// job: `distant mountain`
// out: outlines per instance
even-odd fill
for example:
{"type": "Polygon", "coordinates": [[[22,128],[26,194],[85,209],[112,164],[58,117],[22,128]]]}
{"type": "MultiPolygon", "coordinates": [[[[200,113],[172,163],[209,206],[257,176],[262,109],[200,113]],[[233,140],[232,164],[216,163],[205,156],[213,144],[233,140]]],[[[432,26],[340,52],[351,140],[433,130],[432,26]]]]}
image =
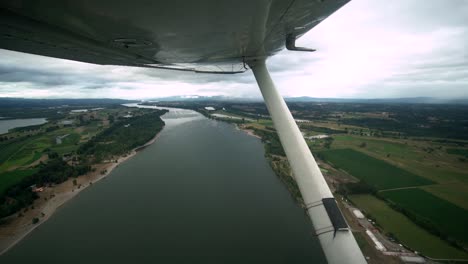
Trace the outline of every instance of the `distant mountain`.
{"type": "MultiPolygon", "coordinates": [[[[304,96],[302,97],[287,97],[284,99],[288,102],[320,102],[324,103],[328,102],[333,103],[372,103],[379,104],[383,103],[390,104],[461,104],[468,104],[468,98],[456,99],[443,99],[428,97],[395,98],[377,98],[373,99],[353,98],[317,98],[304,96]]],[[[160,98],[155,98],[146,101],[160,102],[179,101],[203,101],[248,102],[262,102],[263,98],[245,98],[239,97],[217,96],[209,96],[188,95],[184,96],[175,96],[160,98]]]]}
{"type": "MultiPolygon", "coordinates": [[[[377,98],[373,99],[353,98],[319,98],[303,96],[304,97],[287,97],[284,99],[288,102],[302,102],[333,103],[351,103],[390,104],[459,104],[468,105],[468,98],[452,99],[443,99],[428,97],[394,98],[377,98]]],[[[141,102],[138,100],[129,100],[102,98],[98,99],[36,99],[14,98],[4,98],[0,97],[0,107],[31,107],[54,106],[67,105],[71,106],[103,104],[122,104],[126,103],[141,102]]],[[[216,96],[183,95],[149,99],[143,101],[156,102],[182,102],[184,101],[199,102],[263,102],[263,98],[246,98],[240,97],[216,96]]]]}
{"type": "Polygon", "coordinates": [[[324,98],[302,97],[290,97],[285,99],[286,101],[291,102],[323,102],[346,103],[373,103],[380,104],[378,103],[397,104],[468,104],[468,98],[456,99],[443,99],[428,97],[422,97],[400,98],[377,98],[371,99],[351,98],[347,99],[343,98],[324,98]]]}
{"type": "Polygon", "coordinates": [[[19,108],[24,107],[28,108],[41,107],[68,106],[73,107],[77,106],[100,105],[105,105],[120,104],[138,102],[137,100],[108,99],[107,98],[95,99],[37,99],[15,98],[0,98],[0,108],[6,108],[10,107],[19,108]]]}
{"type": "Polygon", "coordinates": [[[216,101],[237,102],[256,102],[264,100],[260,98],[244,98],[240,97],[218,96],[207,96],[189,95],[185,95],[183,96],[174,96],[158,98],[151,99],[145,100],[143,101],[158,102],[180,101],[216,101]]]}

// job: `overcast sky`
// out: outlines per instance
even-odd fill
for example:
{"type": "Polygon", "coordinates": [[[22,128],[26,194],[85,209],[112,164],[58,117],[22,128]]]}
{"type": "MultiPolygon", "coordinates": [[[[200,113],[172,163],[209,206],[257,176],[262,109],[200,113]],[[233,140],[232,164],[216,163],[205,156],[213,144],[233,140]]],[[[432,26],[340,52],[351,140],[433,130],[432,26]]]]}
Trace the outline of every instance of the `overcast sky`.
{"type": "MultiPolygon", "coordinates": [[[[297,45],[316,48],[317,52],[311,53],[283,51],[268,60],[268,66],[280,92],[285,96],[300,96],[346,98],[385,98],[426,96],[444,98],[468,98],[468,1],[460,0],[353,0],[298,40],[297,45]]],[[[117,98],[140,99],[182,95],[202,95],[207,96],[220,95],[240,97],[261,97],[251,71],[238,75],[212,75],[123,67],[101,66],[0,50],[0,97],[53,98],[117,98]]]]}

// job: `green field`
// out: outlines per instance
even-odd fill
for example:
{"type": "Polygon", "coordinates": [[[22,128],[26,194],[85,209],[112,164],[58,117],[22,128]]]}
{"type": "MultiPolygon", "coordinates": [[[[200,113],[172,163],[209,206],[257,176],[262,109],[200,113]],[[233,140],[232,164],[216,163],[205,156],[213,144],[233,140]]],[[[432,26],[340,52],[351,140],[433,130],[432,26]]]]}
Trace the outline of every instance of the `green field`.
{"type": "Polygon", "coordinates": [[[37,172],[37,169],[30,169],[26,170],[15,170],[13,171],[0,173],[0,195],[1,195],[11,186],[19,182],[24,178],[29,176],[37,172]]]}
{"type": "Polygon", "coordinates": [[[422,218],[423,219],[430,222],[436,226],[438,230],[451,237],[468,244],[468,228],[465,227],[468,223],[468,211],[453,204],[437,197],[421,189],[413,188],[415,189],[406,189],[381,192],[381,195],[390,201],[422,218]]]}
{"type": "Polygon", "coordinates": [[[431,193],[440,198],[448,201],[458,206],[468,210],[468,183],[452,183],[450,184],[446,184],[432,185],[423,187],[421,188],[431,193]]]}
{"type": "Polygon", "coordinates": [[[80,139],[80,134],[73,132],[73,128],[63,128],[46,134],[24,137],[8,142],[0,144],[0,173],[0,195],[11,186],[17,184],[23,179],[35,173],[37,169],[32,169],[28,168],[43,155],[47,155],[44,151],[48,148],[52,151],[56,152],[60,155],[74,151],[78,148],[77,144],[80,139]],[[64,138],[62,144],[57,145],[55,142],[55,136],[69,134],[71,134],[68,137],[64,138]]]}
{"type": "Polygon", "coordinates": [[[372,157],[363,153],[350,149],[333,149],[319,152],[319,155],[328,162],[332,163],[336,167],[344,170],[353,176],[365,182],[378,190],[390,189],[413,186],[419,186],[433,184],[433,182],[390,164],[386,162],[372,157]]]}
{"type": "Polygon", "coordinates": [[[468,149],[463,149],[449,148],[448,150],[447,148],[447,153],[457,155],[464,156],[464,157],[468,158],[468,149]]]}
{"type": "MultiPolygon", "coordinates": [[[[407,171],[435,182],[446,184],[455,182],[453,181],[468,183],[468,163],[461,160],[459,156],[452,155],[448,155],[446,149],[440,144],[436,144],[426,141],[401,139],[375,138],[366,136],[348,135],[333,135],[334,140],[332,146],[333,149],[337,149],[350,148],[366,154],[401,168],[407,171]],[[359,147],[365,142],[366,147],[359,147]]],[[[467,150],[456,148],[458,155],[461,155],[460,151],[467,150]]]]}
{"type": "Polygon", "coordinates": [[[362,142],[366,143],[366,147],[361,150],[375,154],[381,157],[385,157],[389,155],[393,158],[407,159],[416,160],[421,160],[422,157],[419,154],[414,148],[407,144],[399,142],[382,139],[377,139],[369,137],[365,137],[352,135],[336,135],[332,137],[335,139],[334,144],[339,148],[357,148],[362,142]]]}
{"type": "Polygon", "coordinates": [[[446,242],[437,237],[415,224],[402,214],[397,212],[391,208],[383,201],[378,199],[371,195],[353,195],[350,198],[353,203],[376,220],[377,223],[385,229],[385,232],[391,233],[407,246],[425,255],[433,258],[468,259],[468,254],[451,246],[446,242]]]}

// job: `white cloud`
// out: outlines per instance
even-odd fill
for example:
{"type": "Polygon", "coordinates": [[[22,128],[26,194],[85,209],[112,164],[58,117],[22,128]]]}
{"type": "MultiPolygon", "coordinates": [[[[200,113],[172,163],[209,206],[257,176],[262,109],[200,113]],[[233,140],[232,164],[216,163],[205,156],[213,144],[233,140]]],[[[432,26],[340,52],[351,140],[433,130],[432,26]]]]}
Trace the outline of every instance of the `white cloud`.
{"type": "MultiPolygon", "coordinates": [[[[317,52],[311,53],[283,51],[268,60],[268,65],[281,93],[288,96],[336,97],[398,97],[421,96],[448,97],[468,97],[468,25],[468,2],[436,0],[429,2],[420,0],[404,1],[353,0],[304,36],[298,40],[298,46],[317,48],[317,52]]],[[[33,97],[113,97],[139,99],[180,95],[221,95],[251,97],[261,96],[251,72],[238,75],[210,75],[125,67],[101,66],[5,51],[0,51],[0,96],[33,97]]]]}

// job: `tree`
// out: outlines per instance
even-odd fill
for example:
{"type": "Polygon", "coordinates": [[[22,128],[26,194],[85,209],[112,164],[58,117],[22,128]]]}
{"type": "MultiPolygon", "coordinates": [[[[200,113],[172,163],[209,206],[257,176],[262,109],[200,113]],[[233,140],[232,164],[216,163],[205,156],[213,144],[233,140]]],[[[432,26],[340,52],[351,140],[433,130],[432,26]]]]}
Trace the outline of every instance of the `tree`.
{"type": "Polygon", "coordinates": [[[330,149],[331,145],[332,144],[334,139],[331,137],[329,137],[325,139],[324,147],[328,149],[330,149]]]}
{"type": "Polygon", "coordinates": [[[49,152],[48,155],[49,159],[55,159],[59,157],[58,153],[56,152],[49,152]]]}

